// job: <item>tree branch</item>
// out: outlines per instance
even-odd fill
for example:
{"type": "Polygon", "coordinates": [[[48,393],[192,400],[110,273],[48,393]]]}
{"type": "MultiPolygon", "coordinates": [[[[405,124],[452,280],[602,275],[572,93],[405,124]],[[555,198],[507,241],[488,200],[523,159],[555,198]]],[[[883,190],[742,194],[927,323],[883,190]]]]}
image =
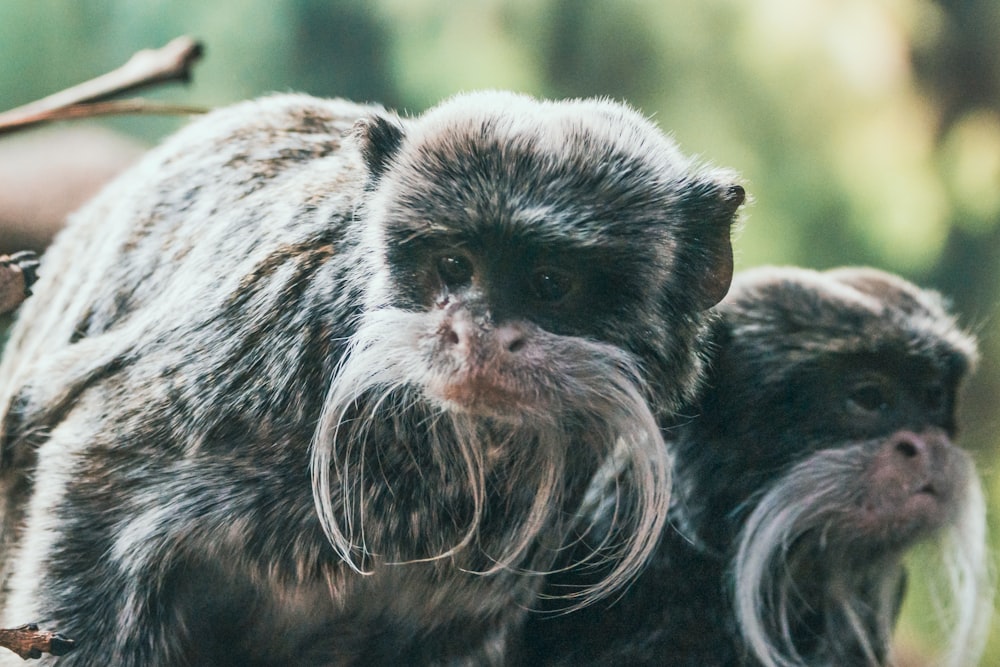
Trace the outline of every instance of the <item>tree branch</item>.
{"type": "Polygon", "coordinates": [[[34,125],[63,120],[111,115],[178,115],[207,113],[208,108],[199,106],[155,102],[139,98],[131,99],[78,104],[46,111],[33,115],[23,115],[9,122],[4,119],[7,114],[0,114],[0,135],[28,128],[34,125]]]}
{"type": "Polygon", "coordinates": [[[28,624],[11,629],[0,629],[0,646],[7,648],[26,660],[40,658],[43,653],[49,653],[55,656],[61,656],[71,651],[76,646],[74,641],[59,634],[40,630],[36,624],[28,624]]]}
{"type": "Polygon", "coordinates": [[[0,255],[0,314],[5,314],[14,310],[31,294],[30,289],[36,279],[39,262],[35,253],[31,251],[22,251],[9,255],[0,255]]]}
{"type": "Polygon", "coordinates": [[[139,100],[127,100],[121,103],[102,102],[111,97],[153,85],[171,81],[190,81],[192,65],[202,56],[203,46],[190,37],[181,36],[159,49],[148,49],[137,52],[122,66],[112,71],[44,98],[0,114],[0,134],[51,120],[117,113],[199,113],[204,109],[152,103],[139,100]]]}

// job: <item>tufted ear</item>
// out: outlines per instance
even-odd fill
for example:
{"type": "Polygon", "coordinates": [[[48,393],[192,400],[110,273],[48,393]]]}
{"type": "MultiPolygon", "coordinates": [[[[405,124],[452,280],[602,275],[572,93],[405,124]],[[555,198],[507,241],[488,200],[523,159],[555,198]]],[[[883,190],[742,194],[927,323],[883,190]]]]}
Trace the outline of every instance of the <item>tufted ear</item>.
{"type": "Polygon", "coordinates": [[[737,211],[746,199],[746,192],[740,184],[725,184],[700,193],[692,208],[704,216],[704,227],[700,233],[701,253],[704,262],[701,268],[701,276],[698,280],[700,288],[699,292],[698,305],[703,310],[710,308],[723,299],[728,291],[733,277],[734,263],[731,239],[731,231],[737,211]]]}
{"type": "Polygon", "coordinates": [[[357,120],[352,131],[360,144],[362,156],[371,176],[372,183],[378,181],[389,166],[393,157],[398,151],[404,136],[404,128],[399,118],[393,115],[375,115],[357,120]]]}

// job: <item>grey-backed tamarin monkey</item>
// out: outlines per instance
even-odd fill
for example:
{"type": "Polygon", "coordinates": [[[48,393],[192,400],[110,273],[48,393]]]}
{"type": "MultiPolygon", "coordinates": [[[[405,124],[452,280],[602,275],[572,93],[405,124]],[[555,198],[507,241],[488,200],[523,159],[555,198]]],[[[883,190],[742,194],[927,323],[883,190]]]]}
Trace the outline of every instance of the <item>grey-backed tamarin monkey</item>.
{"type": "MultiPolygon", "coordinates": [[[[738,275],[713,327],[714,351],[703,393],[666,432],[676,459],[671,520],[648,567],[623,595],[564,615],[534,615],[528,623],[522,655],[523,664],[820,667],[891,665],[890,638],[904,589],[903,555],[920,540],[937,539],[941,545],[943,586],[951,642],[942,664],[969,667],[982,649],[992,593],[984,540],[984,500],[969,456],[954,445],[956,393],[978,357],[974,339],[958,327],[937,294],[875,269],[851,268],[821,272],[789,268],[762,268],[738,275]]],[[[590,580],[579,570],[553,575],[543,595],[571,596],[590,580]]],[[[602,507],[604,528],[583,535],[575,553],[611,534],[610,517],[621,510],[610,495],[602,507]]],[[[550,612],[567,606],[558,598],[543,605],[550,612]]]]}
{"type": "Polygon", "coordinates": [[[571,526],[596,470],[622,468],[622,502],[628,506],[615,566],[590,592],[597,597],[630,578],[655,546],[668,506],[669,464],[657,422],[693,393],[700,375],[704,311],[726,294],[733,270],[729,230],[745,193],[732,173],[695,164],[647,120],[625,106],[605,100],[549,102],[503,92],[456,96],[418,117],[405,119],[376,106],[281,95],[214,112],[174,136],[77,214],[43,259],[43,273],[13,332],[3,367],[7,574],[4,618],[35,621],[76,640],[78,648],[60,664],[172,665],[193,664],[491,664],[503,661],[508,633],[517,625],[571,526]]]}

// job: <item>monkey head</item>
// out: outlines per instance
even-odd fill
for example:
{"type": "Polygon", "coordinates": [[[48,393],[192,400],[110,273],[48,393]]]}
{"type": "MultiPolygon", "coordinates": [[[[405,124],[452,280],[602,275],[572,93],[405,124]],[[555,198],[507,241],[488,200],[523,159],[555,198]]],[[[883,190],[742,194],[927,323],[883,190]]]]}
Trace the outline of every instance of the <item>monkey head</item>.
{"type": "MultiPolygon", "coordinates": [[[[313,462],[321,511],[334,543],[350,544],[327,501],[332,485],[325,472],[336,464],[336,433],[353,424],[364,431],[377,417],[351,415],[359,401],[395,414],[409,409],[434,426],[455,446],[438,456],[460,464],[457,476],[471,481],[475,518],[482,515],[483,480],[492,477],[514,495],[533,488],[530,515],[518,523],[536,533],[572,487],[580,487],[612,452],[627,461],[641,506],[631,542],[643,545],[623,562],[626,571],[637,567],[659,533],[668,496],[668,464],[656,421],[694,391],[703,365],[697,341],[703,330],[704,312],[726,294],[733,270],[729,231],[745,193],[730,173],[697,166],[647,120],[620,104],[599,100],[544,102],[502,92],[455,97],[414,120],[380,113],[360,121],[353,131],[370,178],[358,216],[365,220],[356,290],[364,294],[364,307],[325,408],[313,462]]],[[[509,538],[515,552],[530,542],[527,533],[509,538]]],[[[363,442],[367,436],[356,432],[349,440],[363,442]]]]}
{"type": "Polygon", "coordinates": [[[490,93],[455,98],[412,122],[378,116],[358,126],[374,192],[367,206],[374,280],[368,309],[420,313],[425,332],[402,331],[422,367],[409,371],[428,397],[449,409],[523,419],[525,412],[558,418],[577,408],[579,384],[591,385],[590,369],[576,367],[578,358],[601,356],[606,350],[580,348],[584,341],[605,345],[618,364],[627,363],[623,354],[650,367],[646,375],[657,409],[670,410],[693,389],[700,363],[691,338],[699,330],[702,312],[726,294],[733,270],[729,230],[744,193],[730,173],[699,169],[645,119],[619,104],[594,100],[548,103],[508,94],[490,93]]]}
{"type": "Polygon", "coordinates": [[[719,309],[717,356],[694,420],[678,428],[676,473],[682,492],[677,514],[703,548],[726,553],[731,560],[732,600],[745,643],[764,665],[884,664],[902,590],[902,555],[920,540],[939,537],[952,578],[955,621],[951,664],[961,664],[977,652],[990,588],[985,567],[983,498],[969,456],[954,445],[957,392],[978,358],[974,339],[959,329],[936,293],[922,290],[899,278],[873,269],[848,268],[820,273],[808,270],[766,268],[742,273],[719,309]]]}

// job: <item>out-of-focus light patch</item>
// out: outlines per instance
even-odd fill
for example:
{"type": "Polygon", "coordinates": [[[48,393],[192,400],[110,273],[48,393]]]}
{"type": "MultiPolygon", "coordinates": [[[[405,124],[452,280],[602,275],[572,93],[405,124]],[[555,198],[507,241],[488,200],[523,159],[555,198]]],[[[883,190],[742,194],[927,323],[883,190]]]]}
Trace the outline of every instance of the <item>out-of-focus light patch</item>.
{"type": "MultiPolygon", "coordinates": [[[[734,236],[734,266],[739,270],[759,265],[797,263],[803,261],[802,252],[802,239],[795,221],[788,218],[784,209],[769,206],[762,201],[759,205],[755,202],[743,214],[744,222],[737,229],[734,236]]],[[[749,191],[754,187],[751,182],[749,191]]]]}
{"type": "Polygon", "coordinates": [[[963,215],[958,216],[958,222],[974,229],[990,229],[1000,221],[1000,114],[991,110],[980,110],[966,114],[949,131],[942,150],[946,177],[956,204],[963,215]]]}
{"type": "Polygon", "coordinates": [[[734,110],[718,103],[717,93],[705,84],[685,86],[678,90],[656,95],[650,101],[649,109],[656,109],[650,118],[665,132],[678,142],[683,152],[697,159],[734,169],[742,174],[752,173],[760,165],[757,154],[760,147],[746,143],[747,136],[737,125],[742,119],[733,120],[734,110]],[[699,109],[697,114],[690,113],[690,109],[699,109]]]}
{"type": "Polygon", "coordinates": [[[911,45],[914,50],[923,50],[932,48],[937,45],[943,35],[946,21],[944,10],[935,0],[897,0],[897,4],[901,4],[901,15],[907,23],[907,31],[909,35],[911,45]]]}
{"type": "Polygon", "coordinates": [[[947,197],[940,183],[930,170],[916,170],[912,173],[899,175],[884,182],[882,193],[871,193],[860,209],[861,217],[854,222],[855,226],[864,230],[871,243],[879,248],[882,254],[892,265],[901,269],[915,270],[927,267],[939,256],[947,236],[949,213],[947,197]]]}
{"type": "MultiPolygon", "coordinates": [[[[992,491],[990,500],[991,506],[988,512],[988,517],[996,517],[1000,516],[1000,484],[992,484],[992,491]]],[[[1000,613],[997,613],[997,620],[1000,624],[1000,613]]],[[[994,447],[991,451],[996,451],[998,447],[994,447]]],[[[990,472],[995,472],[994,470],[986,469],[990,472]]],[[[996,532],[995,530],[991,530],[991,532],[996,532]]],[[[998,441],[997,445],[1000,445],[998,441]]]]}
{"type": "Polygon", "coordinates": [[[495,0],[444,7],[436,3],[416,2],[412,4],[398,0],[383,0],[381,9],[395,19],[397,71],[406,75],[398,82],[406,98],[420,101],[425,108],[456,92],[488,88],[517,90],[530,93],[540,90],[539,67],[529,59],[529,51],[518,45],[518,36],[509,34],[504,28],[505,19],[500,2],[495,0]]]}
{"type": "Polygon", "coordinates": [[[927,613],[935,604],[928,583],[929,579],[935,576],[940,576],[941,570],[936,571],[931,567],[933,562],[928,545],[921,544],[908,553],[904,560],[908,575],[906,589],[899,620],[894,636],[893,644],[895,652],[902,651],[904,655],[916,655],[929,656],[934,654],[934,650],[943,640],[934,613],[927,613]]]}
{"type": "Polygon", "coordinates": [[[761,0],[745,11],[743,27],[732,47],[755,75],[755,85],[771,98],[788,100],[782,121],[785,131],[805,143],[813,141],[804,134],[814,132],[816,127],[829,123],[839,123],[861,103],[872,100],[879,101],[896,93],[908,76],[904,29],[894,23],[894,14],[881,8],[884,2],[869,8],[869,0],[761,0]],[[889,45],[882,42],[886,35],[891,35],[889,45]],[[892,82],[892,88],[885,87],[886,82],[892,82]]]}
{"type": "MultiPolygon", "coordinates": [[[[190,31],[207,46],[207,56],[197,64],[191,82],[180,91],[180,96],[199,105],[213,106],[229,104],[236,100],[276,91],[275,82],[286,80],[287,54],[292,50],[295,31],[289,8],[285,4],[264,0],[248,0],[239,4],[239,19],[234,14],[234,7],[228,3],[119,3],[109,15],[108,26],[114,26],[112,36],[105,35],[97,49],[104,50],[104,42],[116,50],[129,41],[120,36],[146,36],[151,40],[141,48],[160,46],[173,37],[190,31]],[[244,31],[234,28],[234,20],[253,22],[252,39],[248,39],[244,31]],[[274,54],[272,58],[262,58],[261,53],[274,54]],[[186,5],[186,12],[176,5],[186,5]]],[[[74,4],[48,13],[70,16],[86,11],[74,4]]],[[[132,132],[147,134],[131,119],[120,119],[132,132]]],[[[125,61],[125,53],[111,60],[111,67],[125,61]]],[[[151,96],[156,97],[159,91],[154,91],[151,96]]]]}
{"type": "Polygon", "coordinates": [[[855,204],[851,225],[898,270],[924,268],[938,256],[946,237],[950,212],[947,194],[933,163],[934,113],[917,99],[910,99],[905,103],[881,106],[845,125],[831,137],[830,150],[840,178],[855,204]]]}
{"type": "Polygon", "coordinates": [[[823,32],[823,41],[830,57],[849,86],[866,95],[884,95],[904,84],[910,74],[907,40],[903,23],[882,3],[855,0],[840,3],[840,11],[830,12],[829,21],[823,32]]]}
{"type": "Polygon", "coordinates": [[[753,72],[755,85],[763,96],[776,100],[786,98],[790,91],[794,91],[794,99],[789,101],[790,108],[783,110],[786,124],[797,116],[801,110],[811,115],[820,99],[835,103],[840,97],[837,91],[830,91],[830,64],[820,45],[822,32],[829,19],[831,8],[828,0],[759,0],[751,4],[744,4],[733,10],[742,12],[741,29],[736,32],[730,48],[734,50],[747,71],[753,72]]]}
{"type": "Polygon", "coordinates": [[[836,4],[826,0],[758,0],[747,14],[747,28],[759,43],[767,44],[766,54],[771,58],[782,60],[799,58],[804,53],[815,51],[816,40],[817,36],[830,19],[831,10],[835,10],[836,4]]]}

